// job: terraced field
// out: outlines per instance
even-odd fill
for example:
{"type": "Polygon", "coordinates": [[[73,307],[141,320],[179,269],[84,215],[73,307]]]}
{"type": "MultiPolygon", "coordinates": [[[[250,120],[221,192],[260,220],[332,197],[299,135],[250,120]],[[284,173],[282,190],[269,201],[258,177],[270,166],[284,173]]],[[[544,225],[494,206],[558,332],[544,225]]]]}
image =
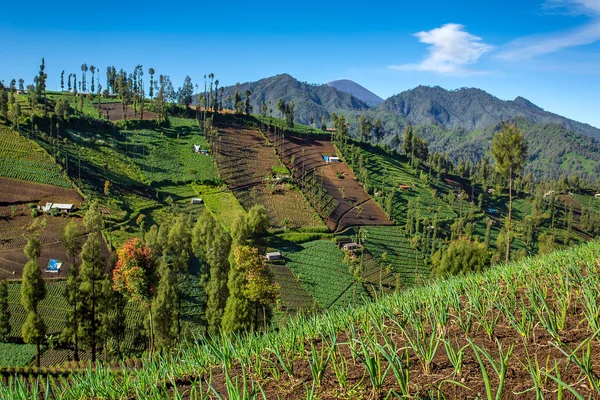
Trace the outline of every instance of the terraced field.
{"type": "Polygon", "coordinates": [[[345,163],[330,164],[325,162],[323,156],[336,156],[336,151],[327,135],[307,135],[303,137],[287,134],[283,138],[272,131],[268,131],[266,135],[276,148],[279,155],[287,167],[292,171],[300,186],[331,230],[340,231],[351,226],[380,225],[390,225],[391,221],[387,217],[358,182],[353,172],[345,163]],[[321,193],[319,188],[323,188],[325,193],[321,193]]]}
{"type": "Polygon", "coordinates": [[[314,304],[314,299],[304,288],[300,283],[299,279],[286,264],[271,264],[267,266],[273,277],[273,281],[280,285],[280,296],[278,305],[280,306],[281,310],[289,313],[294,314],[300,310],[307,310],[312,308],[314,304]]]}
{"type": "Polygon", "coordinates": [[[445,184],[434,186],[435,196],[430,187],[426,184],[411,170],[407,161],[395,158],[379,149],[368,145],[361,144],[357,145],[364,160],[364,164],[367,170],[369,181],[376,191],[386,188],[397,188],[401,185],[412,186],[407,190],[397,190],[393,200],[393,210],[392,217],[397,224],[402,225],[406,224],[406,217],[409,201],[412,201],[418,205],[421,215],[431,215],[435,213],[439,219],[451,219],[457,215],[440,197],[453,189],[445,184]]]}
{"type": "Polygon", "coordinates": [[[391,270],[400,276],[402,284],[407,286],[413,285],[420,279],[429,278],[431,271],[424,263],[421,257],[416,255],[415,249],[411,246],[401,227],[397,226],[390,227],[371,227],[365,228],[367,232],[365,243],[365,247],[375,256],[377,260],[382,260],[382,256],[385,252],[387,261],[380,261],[380,263],[387,264],[391,264],[391,270]]]}
{"type": "Polygon", "coordinates": [[[4,126],[0,126],[0,177],[5,177],[34,182],[67,188],[72,188],[72,185],[60,168],[42,147],[13,130],[4,126]]]}
{"type": "Polygon", "coordinates": [[[218,126],[219,135],[213,144],[213,150],[217,158],[217,162],[221,176],[246,210],[258,203],[266,206],[272,227],[278,228],[283,227],[285,222],[288,227],[322,227],[323,223],[293,184],[283,182],[285,173],[278,173],[274,171],[285,170],[271,145],[257,131],[244,128],[218,126]]]}
{"type": "MultiPolygon", "coordinates": [[[[331,241],[318,240],[289,248],[280,249],[291,271],[298,277],[303,288],[315,298],[321,308],[326,309],[344,303],[338,303],[339,299],[351,288],[355,281],[347,265],[343,264],[344,253],[331,241]]],[[[361,285],[355,292],[354,299],[360,299],[369,295],[361,285]]]]}
{"type": "MultiPolygon", "coordinates": [[[[27,242],[23,234],[30,225],[36,221],[40,222],[47,217],[47,224],[40,230],[41,254],[39,261],[41,268],[44,270],[51,258],[63,261],[60,276],[64,276],[72,261],[65,255],[65,250],[59,239],[67,223],[72,219],[80,221],[79,217],[66,217],[38,216],[33,220],[29,204],[43,204],[47,202],[66,203],[71,203],[79,209],[83,200],[75,190],[29,182],[19,181],[0,177],[0,279],[20,279],[23,268],[27,260],[22,250],[27,242]]],[[[56,277],[56,274],[43,273],[47,277],[56,277]]]]}

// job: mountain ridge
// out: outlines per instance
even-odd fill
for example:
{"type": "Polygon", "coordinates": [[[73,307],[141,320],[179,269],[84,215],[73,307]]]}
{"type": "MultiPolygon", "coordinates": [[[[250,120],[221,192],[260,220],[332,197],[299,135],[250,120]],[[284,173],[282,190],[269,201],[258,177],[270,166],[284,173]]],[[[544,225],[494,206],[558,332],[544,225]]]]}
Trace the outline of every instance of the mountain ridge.
{"type": "Polygon", "coordinates": [[[336,80],[326,83],[326,85],[334,88],[343,92],[348,93],[355,97],[364,102],[371,107],[375,107],[384,102],[384,99],[383,99],[361,85],[351,80],[345,79],[336,80]]]}
{"type": "Polygon", "coordinates": [[[503,121],[518,117],[524,118],[535,123],[554,123],[600,141],[600,129],[585,123],[579,122],[545,110],[519,95],[513,100],[502,100],[481,89],[475,88],[463,88],[455,90],[448,90],[438,86],[425,86],[421,85],[413,89],[402,92],[387,99],[379,106],[378,110],[391,112],[406,118],[407,122],[413,125],[419,125],[438,124],[449,130],[460,128],[471,131],[488,127],[503,121]]]}

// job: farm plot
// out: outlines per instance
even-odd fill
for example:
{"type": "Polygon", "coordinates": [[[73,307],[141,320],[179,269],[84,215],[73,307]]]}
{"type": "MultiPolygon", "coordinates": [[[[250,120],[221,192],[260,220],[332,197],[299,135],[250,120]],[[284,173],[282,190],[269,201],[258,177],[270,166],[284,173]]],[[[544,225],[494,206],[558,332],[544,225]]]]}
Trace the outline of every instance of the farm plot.
{"type": "Polygon", "coordinates": [[[409,200],[415,203],[421,215],[431,215],[436,214],[438,219],[450,219],[456,216],[455,212],[439,197],[453,189],[448,184],[442,184],[437,186],[425,184],[409,166],[409,164],[374,147],[360,144],[356,146],[363,157],[370,184],[376,190],[397,188],[393,200],[392,217],[395,222],[401,225],[405,224],[409,200]],[[399,185],[410,186],[410,189],[400,190],[399,185]]]}
{"type": "Polygon", "coordinates": [[[245,211],[234,194],[225,187],[208,185],[199,185],[193,184],[191,185],[197,196],[201,198],[206,206],[217,220],[219,220],[226,230],[230,231],[233,224],[239,216],[245,214],[245,211]]]}
{"type": "MultiPolygon", "coordinates": [[[[17,181],[4,178],[0,178],[0,228],[0,279],[20,279],[23,267],[27,261],[23,249],[27,242],[24,234],[33,223],[41,223],[45,217],[46,221],[39,231],[39,239],[41,243],[41,255],[38,261],[44,270],[50,259],[57,259],[64,262],[60,275],[62,276],[68,269],[71,263],[70,258],[66,256],[64,248],[59,239],[68,221],[73,219],[80,223],[81,219],[75,216],[65,217],[40,216],[33,218],[28,204],[43,204],[47,202],[72,203],[77,208],[81,207],[82,198],[75,190],[28,182],[17,181]]],[[[55,277],[57,274],[43,273],[47,277],[55,277]]]]}
{"type": "Polygon", "coordinates": [[[358,182],[352,170],[344,163],[335,163],[329,164],[324,161],[324,156],[335,156],[336,151],[331,142],[320,135],[308,135],[304,137],[289,135],[282,137],[268,131],[268,138],[275,145],[282,160],[291,171],[313,206],[325,220],[330,229],[339,231],[351,226],[378,225],[391,225],[391,221],[387,217],[358,182]]]}
{"type": "Polygon", "coordinates": [[[291,271],[298,277],[303,288],[314,297],[320,308],[326,309],[331,307],[352,285],[355,280],[348,267],[342,263],[344,255],[333,241],[318,241],[309,242],[292,248],[285,248],[281,250],[291,271]]]}
{"type": "Polygon", "coordinates": [[[60,168],[42,147],[11,129],[4,126],[0,126],[0,176],[68,188],[72,188],[72,185],[60,168]]]}
{"type": "Polygon", "coordinates": [[[263,204],[267,209],[271,225],[276,228],[287,227],[323,227],[322,221],[310,207],[294,185],[286,181],[285,170],[271,145],[256,131],[248,129],[222,126],[218,128],[219,134],[212,144],[222,178],[237,197],[246,210],[256,204],[263,204]]]}
{"type": "Polygon", "coordinates": [[[121,132],[127,142],[125,146],[126,153],[133,161],[145,179],[151,182],[164,182],[181,183],[195,181],[218,180],[218,172],[211,155],[193,152],[195,144],[204,150],[208,149],[208,144],[202,130],[195,120],[183,118],[170,118],[170,127],[158,127],[154,129],[141,129],[121,132]]]}
{"type": "Polygon", "coordinates": [[[390,227],[373,227],[365,228],[367,232],[364,243],[366,248],[380,261],[380,264],[390,264],[392,272],[399,275],[402,285],[413,285],[420,279],[424,279],[429,277],[431,272],[429,267],[425,265],[422,258],[415,251],[411,246],[400,226],[392,226],[390,227]]]}
{"type": "MultiPolygon", "coordinates": [[[[123,111],[121,102],[111,102],[109,103],[101,103],[98,107],[98,104],[94,104],[94,106],[98,111],[101,117],[105,119],[108,115],[108,119],[112,122],[123,120],[123,111]]],[[[143,119],[139,109],[135,115],[133,107],[127,106],[125,112],[125,119],[131,119],[156,120],[158,116],[153,112],[149,111],[145,109],[143,113],[143,119]]]]}
{"type": "Polygon", "coordinates": [[[36,344],[24,344],[4,343],[0,343],[0,368],[5,367],[23,367],[29,365],[35,357],[36,351],[36,344]]]}
{"type": "Polygon", "coordinates": [[[295,275],[287,265],[283,264],[268,264],[268,270],[273,274],[273,281],[280,285],[280,291],[279,304],[282,310],[293,314],[301,310],[307,310],[313,307],[314,303],[314,299],[304,288],[300,283],[299,277],[295,275]]]}

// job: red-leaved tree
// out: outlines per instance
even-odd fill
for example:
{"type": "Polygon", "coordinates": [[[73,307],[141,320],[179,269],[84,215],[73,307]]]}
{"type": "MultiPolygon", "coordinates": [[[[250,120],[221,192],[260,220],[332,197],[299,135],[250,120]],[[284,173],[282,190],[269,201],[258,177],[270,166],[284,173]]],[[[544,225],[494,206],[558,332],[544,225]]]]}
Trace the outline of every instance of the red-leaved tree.
{"type": "Polygon", "coordinates": [[[131,301],[135,301],[145,307],[149,313],[149,323],[150,327],[149,342],[149,353],[153,351],[154,330],[153,325],[151,305],[152,297],[156,290],[156,282],[157,282],[155,258],[152,249],[146,246],[142,240],[138,238],[134,238],[127,241],[117,252],[118,260],[113,272],[113,286],[114,290],[121,292],[131,301]]]}

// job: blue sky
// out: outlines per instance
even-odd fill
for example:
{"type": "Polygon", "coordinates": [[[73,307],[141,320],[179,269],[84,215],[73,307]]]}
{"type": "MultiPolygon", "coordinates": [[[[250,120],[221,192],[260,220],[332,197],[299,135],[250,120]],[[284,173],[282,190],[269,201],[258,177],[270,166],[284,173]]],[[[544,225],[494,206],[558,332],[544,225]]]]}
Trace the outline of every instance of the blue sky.
{"type": "Polygon", "coordinates": [[[445,88],[479,87],[502,99],[512,99],[520,95],[550,111],[600,127],[600,0],[443,1],[415,2],[395,1],[363,2],[348,1],[258,2],[241,1],[215,2],[137,2],[133,4],[108,0],[100,2],[9,2],[4,6],[0,29],[3,39],[3,55],[0,59],[0,78],[6,82],[23,77],[29,83],[37,72],[41,57],[45,56],[50,88],[59,88],[60,70],[79,73],[82,62],[99,67],[104,81],[106,65],[130,70],[139,63],[171,77],[175,85],[180,85],[186,74],[199,84],[204,74],[213,72],[223,85],[255,80],[285,72],[303,81],[322,83],[341,78],[352,79],[384,98],[419,85],[439,85],[445,88]]]}

